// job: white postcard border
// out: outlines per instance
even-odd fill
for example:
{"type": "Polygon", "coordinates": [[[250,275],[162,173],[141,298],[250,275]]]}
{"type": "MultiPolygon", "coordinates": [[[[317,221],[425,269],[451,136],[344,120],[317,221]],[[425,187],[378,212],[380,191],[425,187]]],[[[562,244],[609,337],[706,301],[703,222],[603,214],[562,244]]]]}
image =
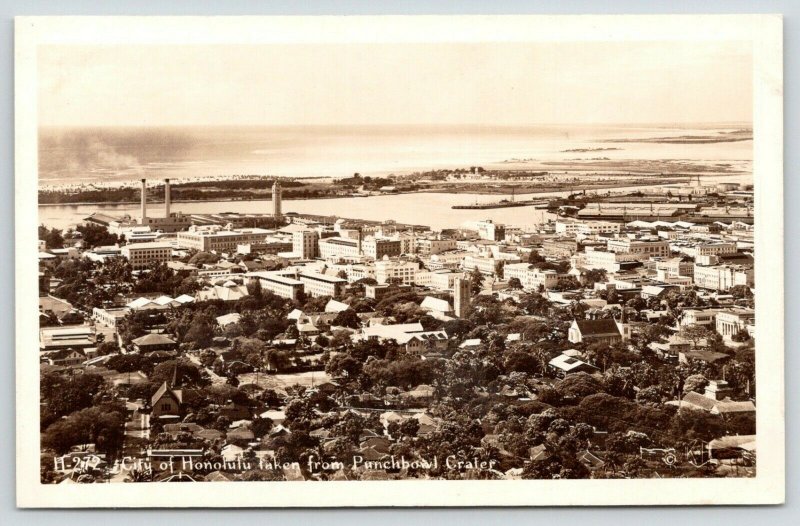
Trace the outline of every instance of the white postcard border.
{"type": "Polygon", "coordinates": [[[15,56],[16,344],[17,460],[17,504],[21,507],[307,507],[718,504],[771,504],[783,502],[785,474],[783,335],[783,126],[782,19],[774,15],[709,15],[561,16],[219,17],[21,17],[16,19],[15,56]],[[337,42],[530,41],[744,40],[753,42],[754,84],[754,173],[756,214],[756,290],[757,340],[756,373],[759,393],[757,419],[758,437],[757,477],[749,479],[600,480],[320,482],[217,482],[153,486],[157,483],[69,485],[41,485],[39,479],[39,368],[35,353],[38,330],[36,247],[37,207],[37,45],[67,44],[337,42]]]}

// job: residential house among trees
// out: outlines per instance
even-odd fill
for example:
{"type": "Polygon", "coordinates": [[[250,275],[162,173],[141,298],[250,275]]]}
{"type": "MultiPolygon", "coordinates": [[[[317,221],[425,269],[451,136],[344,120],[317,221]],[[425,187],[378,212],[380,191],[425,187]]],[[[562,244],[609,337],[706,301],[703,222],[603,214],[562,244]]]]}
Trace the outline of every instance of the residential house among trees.
{"type": "Polygon", "coordinates": [[[599,342],[609,344],[614,344],[622,341],[623,337],[619,327],[616,321],[612,319],[599,319],[595,320],[574,320],[571,325],[568,332],[568,338],[571,343],[592,343],[599,342]]]}

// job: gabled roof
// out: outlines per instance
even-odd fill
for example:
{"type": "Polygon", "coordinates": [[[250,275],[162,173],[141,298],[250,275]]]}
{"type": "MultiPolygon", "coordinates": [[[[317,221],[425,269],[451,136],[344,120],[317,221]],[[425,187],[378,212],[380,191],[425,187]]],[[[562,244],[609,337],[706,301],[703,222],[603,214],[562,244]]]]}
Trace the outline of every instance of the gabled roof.
{"type": "Polygon", "coordinates": [[[61,359],[66,358],[75,354],[85,357],[81,351],[71,348],[63,349],[52,352],[48,356],[49,359],[61,359]]]}
{"type": "Polygon", "coordinates": [[[169,296],[163,295],[154,300],[154,304],[155,303],[159,305],[167,305],[173,302],[175,300],[169,296]]]}
{"type": "Polygon", "coordinates": [[[170,389],[170,388],[166,381],[165,381],[152,397],[151,400],[151,406],[155,406],[159,400],[166,394],[170,394],[179,402],[177,403],[182,403],[182,391],[178,390],[170,389]]]}
{"type": "Polygon", "coordinates": [[[216,318],[217,324],[221,326],[225,326],[229,324],[237,323],[241,318],[241,314],[235,312],[223,315],[216,318]]]}
{"type": "Polygon", "coordinates": [[[721,414],[725,414],[741,412],[755,412],[756,408],[752,401],[736,401],[724,400],[716,402],[715,410],[714,412],[721,414]]]}
{"type": "Polygon", "coordinates": [[[619,328],[613,319],[599,319],[595,320],[574,320],[582,336],[600,336],[613,335],[620,336],[619,328]]]}
{"type": "Polygon", "coordinates": [[[342,302],[337,301],[333,299],[329,300],[324,309],[325,313],[335,313],[342,312],[348,310],[350,306],[342,302]]]}
{"type": "Polygon", "coordinates": [[[718,401],[693,391],[687,393],[682,400],[683,402],[704,410],[707,411],[711,411],[718,402],[718,401]]]}
{"type": "Polygon", "coordinates": [[[185,294],[179,296],[174,300],[176,301],[183,304],[194,302],[194,298],[192,296],[185,294]]]}
{"type": "Polygon", "coordinates": [[[588,364],[579,359],[565,354],[562,354],[554,358],[549,361],[549,365],[564,371],[568,372],[580,367],[588,365],[588,364]]]}
{"type": "Polygon", "coordinates": [[[148,298],[140,297],[134,300],[127,304],[127,307],[134,309],[139,309],[150,304],[156,304],[148,298]]]}
{"type": "Polygon", "coordinates": [[[302,310],[296,308],[287,314],[287,319],[293,320],[297,320],[304,315],[302,310]]]}
{"type": "Polygon", "coordinates": [[[132,340],[132,343],[137,346],[168,345],[177,343],[174,340],[163,334],[155,334],[151,333],[132,340]]]}
{"type": "Polygon", "coordinates": [[[423,300],[420,306],[422,309],[438,311],[438,312],[447,313],[452,311],[452,307],[450,305],[446,300],[430,296],[426,296],[423,300]]]}
{"type": "Polygon", "coordinates": [[[232,430],[227,433],[227,439],[233,439],[250,440],[254,439],[254,433],[249,429],[240,427],[236,429],[232,430]]]}

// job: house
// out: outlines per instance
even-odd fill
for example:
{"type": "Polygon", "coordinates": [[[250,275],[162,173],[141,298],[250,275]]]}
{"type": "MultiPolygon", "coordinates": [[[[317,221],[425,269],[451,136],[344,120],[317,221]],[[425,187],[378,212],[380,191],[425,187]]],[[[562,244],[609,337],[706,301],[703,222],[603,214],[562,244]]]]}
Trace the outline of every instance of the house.
{"type": "Polygon", "coordinates": [[[597,319],[595,320],[574,320],[568,331],[568,338],[571,343],[593,343],[597,342],[609,344],[619,343],[624,339],[618,323],[612,319],[597,319]]]}
{"type": "Polygon", "coordinates": [[[360,339],[365,340],[376,340],[380,341],[393,340],[402,344],[408,341],[413,333],[421,333],[425,330],[420,322],[415,323],[386,325],[377,325],[364,328],[361,330],[360,339]]]}
{"type": "Polygon", "coordinates": [[[78,365],[82,363],[86,360],[86,356],[79,350],[75,349],[62,349],[50,353],[47,357],[48,362],[52,365],[65,366],[78,365]]]}
{"type": "Polygon", "coordinates": [[[439,351],[447,349],[448,343],[448,337],[445,331],[430,331],[421,333],[414,334],[405,342],[406,350],[410,353],[414,353],[421,354],[427,351],[439,351]]]}
{"type": "Polygon", "coordinates": [[[711,457],[724,458],[733,453],[734,456],[743,456],[754,453],[756,449],[756,435],[731,435],[712,440],[708,443],[707,448],[711,457]]]}
{"type": "Polygon", "coordinates": [[[587,450],[577,455],[578,461],[585,466],[588,470],[593,471],[599,470],[605,466],[605,461],[603,460],[595,454],[587,450]]]}
{"type": "Polygon", "coordinates": [[[344,303],[331,299],[330,299],[323,310],[327,313],[337,313],[342,312],[347,310],[351,307],[344,303]]]}
{"type": "Polygon", "coordinates": [[[222,328],[224,328],[230,325],[238,323],[241,318],[241,314],[235,312],[217,317],[216,320],[217,324],[222,328]]]}
{"type": "Polygon", "coordinates": [[[170,383],[165,381],[151,399],[151,418],[170,419],[177,419],[182,415],[183,403],[183,395],[182,390],[173,388],[174,380],[170,383]]]}
{"type": "Polygon", "coordinates": [[[691,343],[677,334],[674,334],[669,337],[666,343],[658,342],[652,342],[649,347],[658,354],[661,358],[669,357],[676,358],[680,353],[692,350],[691,349],[691,343]]]}
{"type": "Polygon", "coordinates": [[[222,285],[218,285],[198,291],[196,297],[196,301],[211,301],[215,300],[230,301],[235,301],[244,298],[249,294],[246,286],[235,283],[231,281],[225,281],[222,285]]]}
{"type": "Polygon", "coordinates": [[[703,361],[712,364],[717,362],[721,362],[729,360],[732,357],[728,354],[711,351],[683,351],[678,354],[679,363],[686,364],[693,360],[703,361]]]}
{"type": "Polygon", "coordinates": [[[244,450],[242,447],[232,444],[226,444],[221,450],[221,455],[224,461],[229,462],[234,462],[238,459],[242,457],[244,450]]]}
{"type": "Polygon", "coordinates": [[[401,394],[400,397],[407,401],[425,402],[430,401],[434,398],[436,391],[432,386],[423,384],[421,384],[412,390],[401,394]]]}
{"type": "Polygon", "coordinates": [[[213,429],[204,429],[193,434],[198,438],[212,442],[219,440],[223,438],[223,433],[217,430],[213,429]]]}
{"type": "Polygon", "coordinates": [[[151,333],[135,339],[131,341],[134,351],[141,353],[146,353],[156,351],[169,351],[176,350],[178,346],[177,342],[171,338],[163,334],[155,334],[151,333]]]}
{"type": "Polygon", "coordinates": [[[466,350],[475,350],[481,347],[482,343],[478,337],[473,339],[469,339],[465,340],[459,345],[459,349],[466,350]]]}
{"type": "Polygon", "coordinates": [[[641,298],[646,300],[651,298],[662,299],[665,295],[668,290],[673,289],[678,289],[678,287],[674,285],[646,285],[642,287],[640,295],[641,298]]]}
{"type": "Polygon", "coordinates": [[[597,368],[575,357],[564,354],[562,354],[550,360],[548,364],[549,368],[553,370],[560,376],[564,376],[575,373],[580,372],[592,373],[597,371],[597,368]]]}
{"type": "Polygon", "coordinates": [[[544,444],[541,444],[536,446],[530,447],[529,452],[529,457],[531,461],[543,461],[547,460],[551,457],[551,453],[547,450],[544,444]]]}
{"type": "Polygon", "coordinates": [[[448,301],[430,296],[426,296],[421,303],[420,306],[422,309],[428,312],[434,312],[442,314],[447,314],[452,313],[453,310],[448,301]]]}
{"type": "Polygon", "coordinates": [[[701,410],[716,415],[722,415],[750,413],[755,414],[755,405],[750,401],[732,401],[729,397],[722,400],[717,400],[693,391],[686,394],[681,401],[681,407],[685,407],[695,410],[701,410]]]}
{"type": "Polygon", "coordinates": [[[278,425],[282,424],[286,417],[285,411],[280,410],[266,410],[258,416],[263,419],[271,419],[274,425],[278,425]]]}
{"type": "Polygon", "coordinates": [[[204,430],[204,428],[195,423],[173,423],[164,425],[164,432],[169,434],[175,440],[180,434],[184,433],[194,435],[199,432],[204,430]]]}
{"type": "Polygon", "coordinates": [[[229,403],[219,408],[218,412],[218,416],[226,416],[230,421],[243,420],[248,420],[252,418],[252,413],[249,407],[239,404],[229,403]]]}
{"type": "Polygon", "coordinates": [[[241,427],[227,432],[227,439],[233,441],[233,440],[244,441],[252,441],[255,437],[253,431],[245,427],[241,427]]]}

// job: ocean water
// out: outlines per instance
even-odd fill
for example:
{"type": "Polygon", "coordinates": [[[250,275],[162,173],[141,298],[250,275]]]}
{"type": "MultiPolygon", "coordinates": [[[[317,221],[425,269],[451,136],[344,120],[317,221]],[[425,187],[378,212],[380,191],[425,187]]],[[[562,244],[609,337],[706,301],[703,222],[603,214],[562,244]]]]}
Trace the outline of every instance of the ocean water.
{"type": "MultiPolygon", "coordinates": [[[[453,205],[496,202],[501,196],[487,194],[421,193],[411,193],[364,197],[349,197],[325,199],[283,200],[283,212],[291,212],[326,215],[349,218],[381,221],[389,219],[402,223],[430,226],[435,229],[458,228],[478,220],[490,219],[496,222],[521,227],[541,224],[556,216],[545,211],[530,207],[520,207],[479,210],[452,209],[453,205]]],[[[100,212],[119,217],[127,215],[133,218],[139,217],[139,205],[129,204],[120,204],[39,206],[39,222],[49,227],[64,229],[73,228],[94,212],[100,212]]],[[[272,212],[272,203],[268,200],[247,201],[217,201],[173,202],[170,209],[186,214],[231,212],[268,214],[272,212]]],[[[703,179],[709,184],[716,182],[747,182],[746,176],[709,176],[703,179]]],[[[545,194],[518,194],[519,199],[549,196],[566,196],[570,191],[558,191],[545,194]]],[[[163,213],[163,204],[152,203],[148,208],[148,213],[154,216],[163,213]]],[[[654,189],[659,185],[620,188],[613,191],[654,189]]],[[[605,189],[590,193],[604,193],[605,189]]]]}
{"type": "Polygon", "coordinates": [[[375,126],[151,128],[41,128],[39,135],[39,180],[41,185],[50,185],[126,181],[143,177],[178,179],[205,176],[240,175],[258,175],[286,177],[347,177],[357,172],[366,175],[400,174],[423,170],[480,166],[487,168],[542,168],[543,163],[602,157],[612,160],[666,160],[696,163],[725,163],[748,172],[752,158],[752,141],[681,144],[642,142],[612,142],[619,139],[635,140],[692,135],[715,136],[750,126],[736,123],[687,126],[661,125],[485,127],[469,126],[418,127],[400,126],[375,126]],[[567,150],[617,148],[613,150],[577,152],[567,150]]]}

